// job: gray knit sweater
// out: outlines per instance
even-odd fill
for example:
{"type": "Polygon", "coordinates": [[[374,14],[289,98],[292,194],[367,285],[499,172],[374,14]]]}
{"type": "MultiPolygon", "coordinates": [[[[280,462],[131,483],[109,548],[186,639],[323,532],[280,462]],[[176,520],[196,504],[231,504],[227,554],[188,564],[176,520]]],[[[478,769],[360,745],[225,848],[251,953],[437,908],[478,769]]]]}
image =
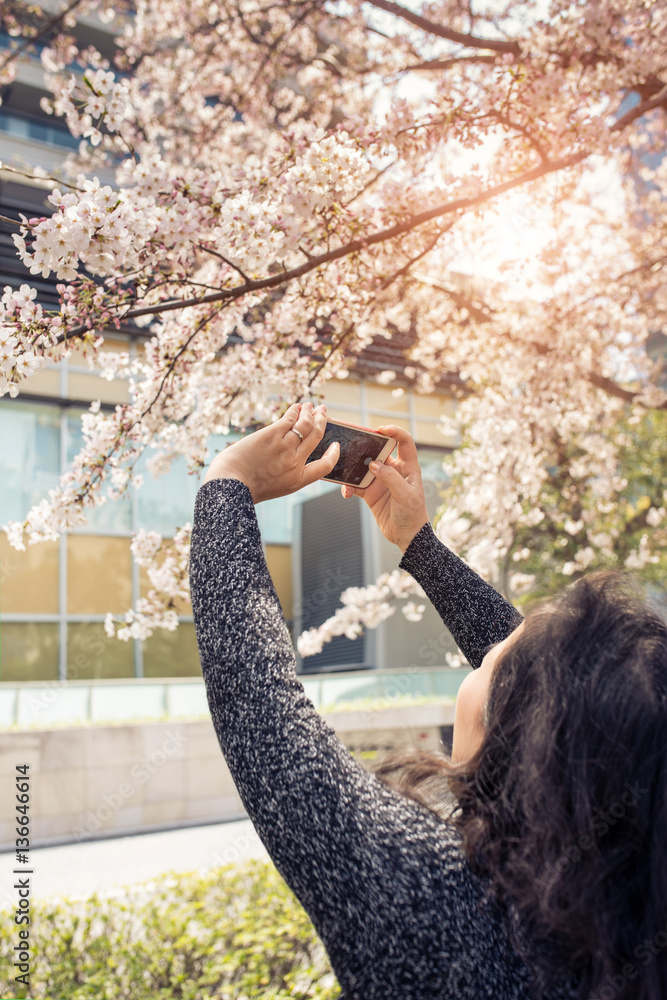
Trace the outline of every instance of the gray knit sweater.
{"type": "MultiPolygon", "coordinates": [[[[315,710],[296,674],[293,646],[265,560],[250,489],[237,479],[218,479],[202,484],[196,499],[190,562],[191,595],[201,662],[213,722],[222,750],[247,812],[276,866],[309,915],[327,951],[346,1000],[529,1000],[531,975],[509,944],[496,904],[483,903],[483,886],[471,871],[452,825],[394,791],[362,767],[315,710]]],[[[421,584],[472,666],[478,667],[487,646],[506,637],[522,619],[518,612],[439,541],[428,523],[417,533],[399,563],[421,584]]]]}

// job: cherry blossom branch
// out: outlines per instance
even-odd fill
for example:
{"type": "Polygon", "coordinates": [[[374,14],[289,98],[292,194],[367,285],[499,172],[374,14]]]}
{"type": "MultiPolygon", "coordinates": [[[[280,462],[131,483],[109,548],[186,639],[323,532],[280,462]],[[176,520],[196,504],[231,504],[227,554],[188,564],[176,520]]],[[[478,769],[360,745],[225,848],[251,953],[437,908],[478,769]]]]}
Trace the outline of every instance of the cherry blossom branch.
{"type": "MultiPolygon", "coordinates": [[[[423,258],[434,249],[441,236],[451,227],[447,226],[437,232],[433,239],[424,250],[409,260],[399,269],[391,275],[384,279],[381,285],[382,291],[386,290],[395,281],[406,274],[413,265],[423,258]]],[[[320,364],[316,368],[309,380],[309,387],[314,383],[326,364],[330,361],[334,354],[339,349],[355,328],[355,323],[351,323],[339,338],[337,342],[332,348],[320,364]]]]}
{"type": "MultiPolygon", "coordinates": [[[[582,151],[555,161],[540,165],[514,178],[491,187],[477,195],[458,199],[435,207],[388,228],[312,257],[304,264],[262,279],[248,281],[244,284],[199,298],[169,300],[153,305],[130,310],[125,314],[124,319],[161,313],[224,300],[235,300],[251,292],[277,287],[301,277],[326,264],[403,235],[435,219],[480,205],[505,192],[554,172],[576,165],[589,156],[589,151],[582,151]]],[[[87,327],[80,325],[57,337],[54,342],[59,343],[73,338],[86,331],[87,327]]]]}
{"type": "Polygon", "coordinates": [[[47,34],[55,28],[62,22],[78,7],[81,6],[84,0],[71,0],[68,6],[59,14],[47,22],[39,29],[35,35],[27,38],[14,49],[10,50],[3,60],[0,63],[0,72],[2,72],[11,61],[17,58],[32,45],[39,38],[47,34]]]}
{"type": "Polygon", "coordinates": [[[62,187],[66,187],[74,191],[80,190],[79,186],[67,182],[61,178],[57,178],[53,176],[40,173],[38,174],[32,173],[25,170],[14,167],[0,161],[0,166],[3,171],[17,174],[28,179],[44,181],[48,181],[51,183],[56,184],[62,187]]]}
{"type": "Polygon", "coordinates": [[[533,135],[529,128],[513,121],[501,112],[493,112],[491,117],[507,128],[515,131],[524,136],[535,150],[538,154],[542,163],[548,163],[550,159],[547,151],[537,139],[533,135]]]}
{"type": "Polygon", "coordinates": [[[10,218],[0,214],[0,222],[4,222],[11,225],[15,226],[19,229],[23,224],[18,220],[14,220],[10,218]]]}
{"type": "Polygon", "coordinates": [[[399,72],[441,70],[445,70],[462,63],[475,64],[493,64],[497,61],[498,57],[493,55],[483,54],[476,55],[465,55],[443,59],[428,60],[423,62],[409,65],[399,72]]]}
{"type": "MultiPolygon", "coordinates": [[[[493,322],[491,311],[485,312],[476,306],[465,295],[441,285],[436,282],[414,276],[415,280],[443,293],[453,300],[459,308],[465,308],[476,321],[482,324],[493,322]]],[[[641,390],[636,391],[625,389],[613,380],[590,370],[584,376],[589,382],[613,397],[618,398],[628,403],[633,403],[640,399],[643,394],[641,390]]],[[[556,349],[538,341],[522,341],[528,344],[540,355],[544,355],[557,353],[556,349]]],[[[647,406],[649,410],[667,410],[667,399],[647,406]]],[[[505,331],[499,334],[503,339],[511,341],[515,340],[509,332],[505,331]]],[[[621,279],[612,279],[616,281],[621,279]]]]}
{"type": "Polygon", "coordinates": [[[409,10],[390,0],[364,0],[371,5],[399,17],[431,35],[474,48],[487,49],[503,53],[510,53],[516,56],[520,55],[521,49],[517,42],[507,42],[500,40],[486,39],[449,29],[435,23],[424,17],[409,10]]]}

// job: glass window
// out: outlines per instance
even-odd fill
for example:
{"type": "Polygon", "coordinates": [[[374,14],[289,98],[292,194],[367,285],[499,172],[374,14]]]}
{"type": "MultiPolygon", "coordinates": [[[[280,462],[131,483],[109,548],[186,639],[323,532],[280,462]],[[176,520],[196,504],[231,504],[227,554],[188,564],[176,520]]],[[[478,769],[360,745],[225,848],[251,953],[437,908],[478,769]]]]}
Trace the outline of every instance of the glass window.
{"type": "Polygon", "coordinates": [[[156,478],[148,469],[147,462],[156,452],[151,449],[145,451],[137,464],[137,470],[143,477],[143,484],[137,492],[138,510],[138,527],[156,531],[165,536],[172,536],[177,528],[188,522],[192,522],[195,498],[201,479],[188,474],[186,459],[181,455],[173,459],[169,471],[156,478]]]}
{"type": "Polygon", "coordinates": [[[194,623],[181,622],[174,632],[161,629],[156,630],[151,637],[143,641],[143,672],[145,677],[151,678],[184,677],[202,677],[194,623]]]}
{"type": "MultiPolygon", "coordinates": [[[[138,507],[138,526],[145,529],[157,531],[166,536],[173,536],[175,529],[187,522],[192,522],[196,494],[204,478],[205,469],[197,476],[188,473],[186,459],[182,455],[173,459],[169,471],[155,479],[147,465],[149,459],[157,453],[151,449],[146,449],[137,465],[137,469],[143,476],[143,486],[137,491],[138,507]]],[[[227,435],[212,435],[209,439],[205,468],[226,445],[238,439],[239,434],[231,433],[227,435]]]]}
{"type": "Polygon", "coordinates": [[[0,479],[2,486],[0,493],[0,525],[12,520],[22,521],[31,507],[48,496],[48,491],[58,486],[60,466],[60,417],[58,408],[28,404],[21,402],[7,402],[3,400],[0,410],[0,438],[2,445],[0,456],[0,479]]]}
{"type": "Polygon", "coordinates": [[[450,478],[445,471],[443,467],[443,461],[449,457],[452,451],[448,449],[438,449],[417,447],[419,465],[422,472],[422,480],[437,481],[449,484],[450,478]]]}
{"type": "Polygon", "coordinates": [[[321,480],[304,488],[296,493],[263,502],[256,506],[256,511],[263,542],[270,544],[293,544],[294,506],[312,497],[340,488],[339,484],[321,480]]]}
{"type": "Polygon", "coordinates": [[[81,141],[65,130],[44,123],[2,111],[0,115],[0,130],[17,138],[22,138],[70,149],[78,150],[81,141]]]}
{"type": "Polygon", "coordinates": [[[18,551],[11,546],[5,534],[0,531],[0,614],[22,613],[27,614],[58,614],[59,610],[58,587],[59,543],[50,541],[26,547],[25,551],[18,551]]]}
{"type": "MultiPolygon", "coordinates": [[[[107,497],[106,503],[98,507],[88,507],[86,511],[87,519],[85,529],[101,532],[116,532],[129,534],[132,529],[132,516],[131,497],[126,497],[119,499],[109,499],[109,488],[106,484],[102,489],[102,495],[107,497]]],[[[81,426],[81,414],[84,410],[77,413],[67,413],[67,461],[69,466],[83,445],[83,438],[81,426]]]]}
{"type": "Polygon", "coordinates": [[[67,626],[67,680],[90,680],[104,678],[121,678],[134,676],[134,644],[132,640],[124,641],[106,636],[102,623],[72,623],[67,626]]]}
{"type": "Polygon", "coordinates": [[[130,542],[129,538],[80,534],[70,534],[67,538],[67,609],[69,614],[91,615],[96,614],[101,615],[109,612],[122,613],[132,606],[132,580],[130,542]]]}
{"type": "Polygon", "coordinates": [[[0,628],[1,663],[0,680],[4,682],[58,680],[59,640],[59,627],[57,623],[38,623],[28,622],[12,623],[4,622],[0,628]]]}

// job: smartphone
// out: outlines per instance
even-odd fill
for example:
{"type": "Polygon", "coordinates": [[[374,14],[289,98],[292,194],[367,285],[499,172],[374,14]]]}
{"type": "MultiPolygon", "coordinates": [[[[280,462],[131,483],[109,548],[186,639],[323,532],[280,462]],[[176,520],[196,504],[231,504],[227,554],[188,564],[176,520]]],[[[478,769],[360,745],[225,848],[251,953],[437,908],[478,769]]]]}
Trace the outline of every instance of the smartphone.
{"type": "Polygon", "coordinates": [[[365,427],[332,420],[327,422],[324,436],[306,461],[306,465],[322,456],[332,442],[338,441],[340,445],[339,458],[331,473],[322,478],[330,481],[362,488],[367,487],[375,477],[373,473],[369,471],[368,466],[371,461],[383,462],[396,447],[397,440],[365,427]]]}

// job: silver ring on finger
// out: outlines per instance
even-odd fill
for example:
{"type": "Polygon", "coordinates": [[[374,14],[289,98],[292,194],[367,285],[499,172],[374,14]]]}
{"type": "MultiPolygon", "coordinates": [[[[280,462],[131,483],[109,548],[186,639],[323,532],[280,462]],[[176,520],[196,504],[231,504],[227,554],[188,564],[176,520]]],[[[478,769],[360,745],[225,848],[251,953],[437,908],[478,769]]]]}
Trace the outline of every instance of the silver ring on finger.
{"type": "Polygon", "coordinates": [[[289,432],[293,432],[294,433],[298,436],[301,441],[303,440],[303,435],[300,431],[295,428],[290,428],[289,432]]]}

